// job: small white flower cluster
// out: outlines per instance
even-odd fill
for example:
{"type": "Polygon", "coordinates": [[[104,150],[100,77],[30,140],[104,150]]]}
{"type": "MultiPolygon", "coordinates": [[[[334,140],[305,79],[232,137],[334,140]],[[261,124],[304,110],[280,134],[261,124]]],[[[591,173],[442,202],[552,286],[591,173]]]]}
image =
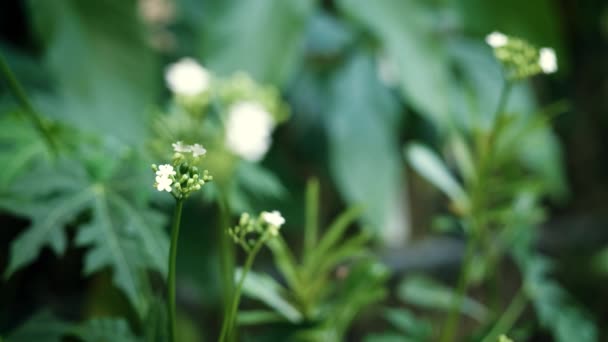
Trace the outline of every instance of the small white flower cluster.
{"type": "Polygon", "coordinates": [[[232,238],[235,243],[240,245],[248,254],[256,244],[266,242],[270,239],[279,235],[279,231],[285,220],[281,214],[281,213],[275,210],[271,212],[262,211],[257,218],[253,218],[247,213],[242,214],[237,226],[228,229],[228,233],[232,238]]]}
{"type": "Polygon", "coordinates": [[[207,152],[201,144],[185,145],[179,141],[172,144],[175,152],[173,159],[172,164],[154,165],[153,163],[152,168],[156,175],[154,186],[158,191],[164,191],[169,192],[177,199],[183,199],[189,196],[193,192],[201,189],[204,184],[212,179],[207,170],[201,175],[198,168],[192,164],[207,152]],[[192,156],[183,153],[192,153],[192,156]]]}
{"type": "Polygon", "coordinates": [[[185,144],[181,141],[176,141],[178,142],[172,144],[172,146],[174,150],[174,152],[179,153],[192,153],[193,157],[197,157],[205,155],[207,151],[203,146],[197,143],[192,145],[187,145],[185,144]]]}
{"type": "Polygon", "coordinates": [[[510,37],[500,32],[495,31],[487,35],[485,39],[486,43],[494,49],[496,57],[504,64],[509,66],[513,69],[515,78],[519,79],[531,76],[540,72],[547,74],[555,73],[558,69],[557,59],[554,49],[545,47],[538,50],[522,39],[510,37]]]}
{"type": "Polygon", "coordinates": [[[274,124],[274,120],[267,110],[258,103],[249,101],[243,101],[235,104],[230,107],[226,124],[226,146],[235,154],[249,161],[257,161],[261,160],[268,150],[271,144],[271,135],[274,124]]]}
{"type": "Polygon", "coordinates": [[[198,95],[208,90],[211,83],[211,73],[203,67],[194,59],[186,57],[181,59],[175,63],[168,66],[165,72],[165,80],[170,90],[175,94],[189,97],[198,95]]]}

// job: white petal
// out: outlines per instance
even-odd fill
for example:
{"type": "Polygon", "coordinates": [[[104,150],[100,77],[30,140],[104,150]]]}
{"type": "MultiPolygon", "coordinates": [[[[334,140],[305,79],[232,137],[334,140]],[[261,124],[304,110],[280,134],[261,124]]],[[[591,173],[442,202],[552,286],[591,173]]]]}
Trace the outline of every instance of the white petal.
{"type": "Polygon", "coordinates": [[[209,87],[211,79],[210,73],[192,58],[182,58],[177,62],[168,66],[165,73],[165,79],[169,88],[173,93],[190,96],[196,95],[206,91],[209,87]]]}
{"type": "Polygon", "coordinates": [[[486,43],[492,47],[495,48],[501,47],[507,44],[508,42],[508,37],[502,33],[495,31],[486,36],[486,43]]]}
{"type": "Polygon", "coordinates": [[[548,74],[556,72],[558,68],[557,62],[557,58],[555,52],[552,48],[541,48],[539,52],[539,64],[544,73],[548,74]]]}
{"type": "Polygon", "coordinates": [[[230,108],[226,125],[226,146],[234,153],[245,159],[252,161],[259,161],[265,154],[268,150],[271,144],[271,134],[274,124],[272,117],[262,106],[254,102],[241,102],[234,105],[230,108]]]}

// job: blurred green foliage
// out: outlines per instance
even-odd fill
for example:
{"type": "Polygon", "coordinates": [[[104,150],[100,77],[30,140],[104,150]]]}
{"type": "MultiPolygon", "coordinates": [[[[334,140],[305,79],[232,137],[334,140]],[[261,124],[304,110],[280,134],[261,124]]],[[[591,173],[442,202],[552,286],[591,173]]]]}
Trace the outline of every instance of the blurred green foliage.
{"type": "MultiPolygon", "coordinates": [[[[214,165],[218,181],[186,210],[177,289],[185,341],[213,340],[220,322],[217,247],[220,201],[225,200],[232,212],[278,208],[288,217],[285,237],[261,263],[268,274],[255,273],[246,282],[253,299],[239,318],[249,340],[270,340],[301,333],[303,338],[323,340],[329,328],[334,340],[355,338],[350,330],[369,335],[368,341],[424,341],[439,337],[431,331],[454,298],[452,287],[433,280],[406,275],[378,313],[372,304],[384,298],[386,271],[375,273],[381,263],[352,257],[405,246],[409,239],[426,233],[427,217],[447,207],[458,214],[471,206],[470,181],[476,178],[474,142],[482,131],[505,124],[495,151],[495,172],[503,178],[487,187],[499,199],[488,204],[484,213],[493,224],[473,273],[474,285],[482,287],[485,276],[505,264],[496,260],[513,260],[522,277],[507,275],[512,283],[520,281],[535,313],[511,335],[516,341],[547,339],[549,329],[556,341],[600,341],[606,333],[559,281],[559,268],[536,250],[537,228],[545,217],[540,204],[572,201],[563,161],[577,157],[565,153],[550,121],[565,108],[560,104],[546,106],[565,94],[589,93],[588,89],[573,89],[588,76],[564,79],[577,70],[578,35],[589,34],[589,45],[601,45],[599,17],[606,5],[591,1],[585,10],[566,1],[394,0],[267,0],[235,1],[206,0],[52,1],[28,0],[0,4],[0,52],[25,88],[35,110],[52,123],[50,131],[63,153],[55,157],[4,83],[0,82],[0,201],[3,242],[0,331],[10,341],[57,341],[66,335],[85,341],[144,339],[162,341],[165,332],[146,329],[165,320],[157,304],[167,266],[166,200],[152,193],[149,164],[166,157],[170,142],[179,139],[201,140],[204,145],[215,138],[222,121],[219,108],[242,96],[238,91],[189,113],[163,87],[164,66],[190,55],[228,84],[242,75],[252,85],[246,93],[276,109],[278,127],[271,150],[261,163],[232,159],[220,143],[210,149],[208,163],[214,165]],[[558,52],[560,71],[556,80],[529,80],[514,87],[504,112],[511,121],[499,122],[495,111],[503,84],[500,67],[482,38],[494,29],[523,38],[539,46],[551,46],[558,52]],[[114,286],[101,286],[105,294],[119,289],[109,314],[126,320],[96,317],[92,297],[100,293],[93,285],[109,270],[114,286]],[[337,231],[316,232],[311,220],[324,222],[349,206],[362,208],[357,234],[342,230],[358,216],[347,210],[348,221],[337,231]],[[309,176],[321,178],[323,206],[302,211],[301,199],[309,176]],[[407,170],[401,148],[411,142],[408,156],[413,168],[448,196],[447,206],[407,170]],[[340,282],[330,276],[347,262],[350,274],[340,282]],[[42,282],[50,289],[37,297],[31,283],[42,282]],[[72,277],[46,279],[46,268],[72,277]],[[269,321],[272,333],[250,326],[269,321]],[[312,283],[320,288],[314,296],[304,290],[312,283]],[[300,252],[305,256],[298,263],[288,255],[300,252]],[[61,319],[41,311],[50,306],[61,319]],[[329,237],[331,243],[323,246],[313,243],[329,237]],[[378,318],[385,332],[372,328],[378,318]]],[[[481,329],[464,329],[479,340],[498,322],[476,298],[466,296],[462,310],[481,322],[481,329]]],[[[585,156],[594,149],[574,144],[565,151],[585,156]]],[[[600,75],[605,55],[599,54],[589,74],[600,75]]],[[[466,234],[466,227],[456,223],[451,234],[466,234]]],[[[605,252],[594,259],[603,268],[605,252]]],[[[608,314],[596,307],[594,314],[608,314]]]]}

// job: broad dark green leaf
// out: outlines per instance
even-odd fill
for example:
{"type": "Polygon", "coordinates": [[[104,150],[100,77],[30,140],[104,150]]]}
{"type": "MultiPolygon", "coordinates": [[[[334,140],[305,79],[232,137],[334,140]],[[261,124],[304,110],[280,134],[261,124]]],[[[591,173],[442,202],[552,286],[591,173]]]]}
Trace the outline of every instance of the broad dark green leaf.
{"type": "Polygon", "coordinates": [[[43,311],[32,316],[29,320],[19,327],[8,336],[6,340],[8,342],[30,342],[34,341],[41,342],[61,342],[64,335],[72,328],[72,324],[64,322],[49,312],[43,311]]]}
{"type": "Polygon", "coordinates": [[[128,143],[141,144],[147,132],[146,121],[146,107],[154,97],[158,87],[155,57],[146,43],[136,10],[136,1],[109,0],[104,1],[61,0],[51,2],[36,0],[29,0],[30,11],[34,28],[44,46],[44,61],[57,83],[55,88],[58,98],[53,109],[55,115],[91,132],[100,132],[119,138],[128,143]]]}
{"type": "Polygon", "coordinates": [[[239,71],[244,71],[252,75],[256,80],[264,83],[283,84],[289,79],[298,60],[303,47],[306,24],[314,8],[316,1],[310,0],[277,0],[237,1],[233,0],[209,7],[211,11],[206,17],[207,21],[202,50],[204,64],[209,66],[212,70],[224,75],[239,71]]]}
{"type": "Polygon", "coordinates": [[[448,59],[439,35],[437,25],[438,17],[433,17],[433,13],[428,9],[423,1],[411,0],[382,0],[371,2],[363,0],[342,0],[338,2],[341,11],[368,30],[379,39],[387,55],[397,67],[398,78],[404,95],[408,102],[422,114],[428,115],[440,128],[449,123],[448,107],[450,77],[448,59]]]}
{"type": "Polygon", "coordinates": [[[372,59],[363,55],[356,55],[349,59],[343,67],[337,71],[331,82],[330,90],[331,100],[326,115],[330,170],[341,194],[349,203],[362,205],[365,209],[364,218],[371,226],[374,231],[388,243],[399,244],[405,234],[406,226],[404,196],[403,169],[399,151],[397,135],[399,119],[396,99],[378,80],[372,59]]]}
{"type": "Polygon", "coordinates": [[[97,319],[92,319],[72,329],[71,335],[79,337],[84,342],[109,342],[113,341],[128,342],[133,342],[140,341],[132,332],[128,324],[124,319],[104,318],[95,318],[97,319]]]}

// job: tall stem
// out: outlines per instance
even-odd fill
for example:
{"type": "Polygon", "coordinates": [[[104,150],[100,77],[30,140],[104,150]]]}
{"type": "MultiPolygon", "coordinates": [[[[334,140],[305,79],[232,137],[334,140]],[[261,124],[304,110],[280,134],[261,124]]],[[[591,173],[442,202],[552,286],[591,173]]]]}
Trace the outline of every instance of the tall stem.
{"type": "Polygon", "coordinates": [[[183,199],[178,199],[176,203],[171,231],[171,237],[170,254],[168,267],[169,271],[168,278],[168,312],[169,324],[170,342],[174,342],[177,341],[176,336],[176,303],[175,292],[176,264],[177,248],[183,203],[183,199]]]}
{"type": "Polygon", "coordinates": [[[227,199],[222,192],[219,199],[220,212],[218,232],[218,242],[220,257],[220,268],[222,285],[223,313],[223,321],[226,321],[230,310],[230,306],[234,295],[234,265],[235,253],[234,246],[225,232],[229,225],[230,215],[230,210],[227,199]]]}
{"type": "Polygon", "coordinates": [[[470,230],[465,253],[458,282],[457,292],[442,330],[440,341],[445,342],[449,342],[453,341],[460,315],[459,316],[460,309],[467,291],[469,283],[469,277],[476,248],[480,238],[485,231],[485,222],[479,217],[483,214],[487,200],[485,197],[486,187],[486,178],[490,176],[490,159],[494,151],[495,143],[500,131],[502,124],[502,115],[504,112],[512,86],[510,81],[506,80],[501,92],[497,106],[494,119],[494,124],[491,130],[487,141],[481,140],[478,143],[477,181],[470,190],[472,202],[472,206],[467,218],[470,230]]]}
{"type": "Polygon", "coordinates": [[[468,239],[458,281],[456,296],[455,297],[442,330],[440,341],[444,342],[448,342],[452,341],[456,331],[456,327],[460,317],[459,312],[467,290],[469,282],[469,278],[472,266],[472,263],[477,243],[477,236],[474,232],[468,239]]]}
{"type": "Polygon", "coordinates": [[[223,324],[221,334],[219,341],[223,342],[230,337],[233,331],[234,327],[234,323],[240,301],[241,294],[243,285],[246,278],[252,266],[254,260],[261,247],[265,244],[265,239],[261,238],[257,243],[248,255],[247,259],[244,266],[242,273],[236,288],[235,289],[230,308],[228,314],[225,318],[223,324]]]}
{"type": "Polygon", "coordinates": [[[15,76],[10,69],[3,56],[0,53],[0,73],[5,79],[10,90],[20,105],[24,110],[25,114],[35,127],[46,142],[48,148],[52,154],[57,153],[57,146],[48,128],[48,124],[39,113],[36,112],[30,102],[23,88],[17,80],[15,76]]]}
{"type": "Polygon", "coordinates": [[[520,289],[508,307],[490,331],[484,338],[481,342],[492,342],[496,341],[499,335],[508,332],[515,323],[518,318],[526,307],[527,298],[525,292],[521,289],[520,289]]]}

